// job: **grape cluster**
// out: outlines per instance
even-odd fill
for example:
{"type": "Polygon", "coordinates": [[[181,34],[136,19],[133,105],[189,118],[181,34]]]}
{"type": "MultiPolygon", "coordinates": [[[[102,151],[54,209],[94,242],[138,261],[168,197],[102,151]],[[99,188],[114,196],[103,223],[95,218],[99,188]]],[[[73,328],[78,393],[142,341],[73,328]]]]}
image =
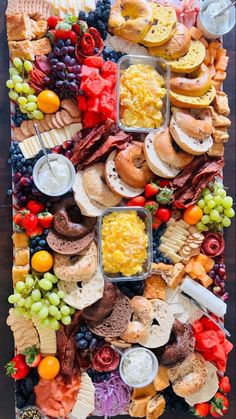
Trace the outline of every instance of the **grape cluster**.
{"type": "Polygon", "coordinates": [[[167,387],[162,393],[165,399],[166,403],[166,409],[169,410],[175,410],[182,411],[186,412],[189,411],[189,406],[184,399],[176,395],[173,390],[171,386],[167,387]]]}
{"type": "Polygon", "coordinates": [[[10,304],[15,304],[16,309],[19,313],[29,318],[35,316],[39,318],[42,327],[50,326],[54,330],[58,330],[60,327],[60,321],[65,325],[69,325],[71,322],[71,315],[74,314],[75,310],[64,303],[65,293],[57,288],[58,278],[54,275],[48,272],[40,279],[35,276],[28,274],[25,281],[18,281],[14,290],[14,294],[10,295],[8,299],[10,304]]]}
{"type": "Polygon", "coordinates": [[[165,256],[159,249],[159,245],[161,244],[160,239],[161,237],[164,233],[167,227],[168,226],[164,223],[160,225],[161,226],[157,229],[153,230],[153,262],[156,263],[160,263],[171,264],[173,263],[171,259],[165,256]]]}
{"type": "Polygon", "coordinates": [[[107,36],[108,24],[108,22],[110,14],[111,6],[111,1],[109,0],[98,0],[96,4],[96,8],[94,11],[90,11],[87,16],[84,11],[80,11],[79,15],[79,19],[87,22],[88,27],[95,27],[99,32],[103,40],[105,40],[107,36]]]}
{"type": "Polygon", "coordinates": [[[111,373],[109,372],[103,372],[101,373],[96,371],[92,368],[88,368],[86,372],[90,377],[93,383],[98,383],[102,381],[107,381],[110,377],[111,373]]]}
{"type": "Polygon", "coordinates": [[[119,51],[120,52],[117,52],[106,46],[103,50],[102,54],[104,61],[110,61],[117,62],[122,56],[126,55],[119,51]]]}
{"type": "Polygon", "coordinates": [[[212,279],[214,283],[213,287],[212,288],[212,292],[226,302],[227,301],[229,297],[229,293],[225,291],[226,272],[226,268],[225,264],[221,261],[218,262],[220,263],[215,263],[212,269],[208,274],[212,279]]]}
{"type": "Polygon", "coordinates": [[[28,375],[23,379],[15,381],[15,392],[16,406],[19,410],[27,406],[31,406],[35,404],[35,398],[34,387],[38,384],[39,380],[39,378],[38,373],[36,368],[32,368],[28,375]]]}
{"type": "Polygon", "coordinates": [[[30,255],[33,256],[33,254],[39,251],[44,250],[49,251],[50,249],[47,243],[46,238],[48,234],[49,230],[47,229],[46,228],[42,234],[36,237],[31,238],[30,241],[29,248],[30,246],[30,255]]]}
{"type": "Polygon", "coordinates": [[[16,57],[13,60],[13,66],[9,70],[11,78],[6,82],[6,86],[10,89],[9,96],[10,99],[18,103],[21,113],[26,114],[28,119],[32,119],[34,118],[40,120],[44,117],[43,113],[38,109],[37,102],[37,98],[35,95],[35,89],[31,88],[28,82],[28,73],[32,70],[33,66],[31,62],[27,60],[23,62],[20,58],[16,57]]]}
{"type": "Polygon", "coordinates": [[[72,151],[74,144],[72,140],[67,140],[61,145],[56,146],[52,149],[52,153],[54,153],[61,154],[70,159],[72,156],[72,151]]]}
{"type": "Polygon", "coordinates": [[[121,292],[129,298],[133,298],[134,296],[139,295],[139,296],[143,295],[144,289],[144,281],[140,281],[142,280],[138,281],[123,281],[116,283],[121,292]]]}
{"type": "Polygon", "coordinates": [[[221,183],[216,182],[212,185],[207,185],[211,187],[205,188],[202,192],[197,204],[203,211],[203,215],[200,221],[196,225],[199,231],[217,231],[221,230],[225,227],[229,227],[231,224],[230,218],[234,218],[235,212],[232,207],[233,205],[233,198],[227,195],[226,191],[221,183]]]}
{"type": "Polygon", "coordinates": [[[15,127],[19,127],[23,121],[28,119],[28,118],[27,114],[22,113],[18,105],[15,106],[14,114],[12,118],[12,121],[15,127]]]}
{"type": "Polygon", "coordinates": [[[97,350],[99,345],[99,341],[100,339],[89,330],[85,324],[84,324],[82,325],[81,325],[79,330],[77,334],[75,335],[76,345],[78,349],[88,349],[92,351],[97,350]]]}
{"type": "Polygon", "coordinates": [[[51,67],[51,72],[49,76],[45,77],[44,81],[47,87],[51,89],[56,92],[61,99],[68,97],[74,96],[78,95],[81,77],[81,66],[76,63],[75,48],[72,44],[70,39],[65,40],[59,39],[54,43],[53,52],[48,55],[50,61],[51,67]]]}

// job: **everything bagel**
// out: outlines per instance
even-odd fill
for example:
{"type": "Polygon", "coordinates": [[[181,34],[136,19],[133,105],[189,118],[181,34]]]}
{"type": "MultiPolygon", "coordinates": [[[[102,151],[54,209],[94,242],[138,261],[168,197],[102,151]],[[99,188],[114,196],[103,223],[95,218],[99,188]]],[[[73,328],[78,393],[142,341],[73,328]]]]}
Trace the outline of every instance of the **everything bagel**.
{"type": "Polygon", "coordinates": [[[198,113],[197,117],[191,114],[190,110],[176,108],[172,108],[172,112],[175,118],[176,123],[186,134],[192,137],[200,140],[204,140],[212,134],[213,128],[212,119],[211,114],[209,109],[204,109],[198,113]]]}
{"type": "Polygon", "coordinates": [[[95,225],[96,221],[94,218],[81,215],[81,213],[73,198],[71,197],[67,197],[54,206],[53,211],[54,215],[53,224],[54,229],[60,234],[65,237],[72,238],[79,238],[84,236],[88,234],[92,230],[95,225]],[[77,220],[76,222],[72,220],[77,220]]]}
{"type": "Polygon", "coordinates": [[[127,342],[132,343],[139,343],[142,341],[147,339],[149,335],[150,324],[153,318],[153,308],[151,302],[145,298],[141,296],[135,296],[130,302],[133,312],[132,320],[129,323],[126,330],[122,334],[120,337],[127,342]]]}
{"type": "Polygon", "coordinates": [[[184,150],[176,151],[176,150],[174,141],[170,133],[169,128],[168,128],[155,136],[154,143],[155,150],[157,154],[161,160],[169,165],[178,169],[181,169],[188,165],[193,160],[193,156],[183,151],[184,150]]]}
{"type": "Polygon", "coordinates": [[[144,155],[143,148],[143,144],[137,141],[133,141],[123,150],[119,151],[116,155],[115,160],[115,165],[118,173],[121,179],[130,186],[134,188],[145,188],[146,184],[152,180],[153,175],[148,166],[144,155]]]}

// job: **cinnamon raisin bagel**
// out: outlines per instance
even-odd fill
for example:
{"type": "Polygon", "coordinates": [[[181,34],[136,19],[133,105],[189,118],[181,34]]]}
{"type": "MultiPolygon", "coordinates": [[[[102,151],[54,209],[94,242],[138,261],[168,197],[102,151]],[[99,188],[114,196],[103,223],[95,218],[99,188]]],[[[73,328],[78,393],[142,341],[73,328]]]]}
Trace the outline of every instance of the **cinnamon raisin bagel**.
{"type": "Polygon", "coordinates": [[[130,186],[134,188],[145,188],[146,184],[152,181],[153,175],[148,166],[144,155],[143,148],[143,143],[136,141],[132,141],[134,142],[129,143],[125,150],[121,150],[116,154],[115,161],[115,165],[118,173],[121,179],[130,186]]]}
{"type": "Polygon", "coordinates": [[[212,134],[213,128],[211,113],[209,109],[204,109],[199,112],[196,116],[192,115],[190,110],[177,108],[173,107],[172,112],[175,118],[177,125],[188,135],[192,137],[200,140],[204,140],[212,134]]]}

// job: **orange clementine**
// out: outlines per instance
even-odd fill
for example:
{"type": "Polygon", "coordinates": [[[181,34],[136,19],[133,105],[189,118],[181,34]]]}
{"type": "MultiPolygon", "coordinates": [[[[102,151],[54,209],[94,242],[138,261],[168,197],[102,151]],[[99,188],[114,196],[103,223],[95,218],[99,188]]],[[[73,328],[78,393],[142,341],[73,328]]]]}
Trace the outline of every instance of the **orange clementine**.
{"type": "Polygon", "coordinates": [[[57,358],[53,356],[45,356],[41,361],[38,366],[38,373],[41,378],[48,379],[52,379],[57,376],[60,370],[60,364],[57,358]]]}
{"type": "Polygon", "coordinates": [[[31,260],[31,264],[32,268],[38,272],[43,273],[48,271],[52,268],[54,259],[53,260],[53,256],[47,251],[43,250],[36,252],[33,256],[31,260]]]}
{"type": "Polygon", "coordinates": [[[201,208],[194,204],[190,206],[184,211],[183,218],[183,220],[187,223],[191,225],[194,225],[198,223],[201,219],[203,215],[203,212],[201,208]]]}
{"type": "Polygon", "coordinates": [[[38,95],[37,100],[37,104],[39,109],[43,112],[49,114],[54,113],[59,109],[60,105],[60,100],[57,94],[50,90],[44,90],[38,95]]]}

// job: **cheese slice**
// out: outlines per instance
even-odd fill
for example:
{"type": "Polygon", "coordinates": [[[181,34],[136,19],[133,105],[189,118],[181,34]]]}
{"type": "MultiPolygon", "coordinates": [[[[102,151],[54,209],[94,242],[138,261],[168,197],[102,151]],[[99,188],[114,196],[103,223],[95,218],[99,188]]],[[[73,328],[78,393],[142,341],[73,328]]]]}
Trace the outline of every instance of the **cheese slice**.
{"type": "Polygon", "coordinates": [[[168,237],[166,237],[162,236],[161,238],[161,242],[168,244],[168,243],[172,243],[178,246],[180,247],[178,248],[182,247],[185,242],[184,240],[180,240],[179,238],[173,237],[173,235],[172,235],[168,237]]]}
{"type": "Polygon", "coordinates": [[[59,145],[61,145],[63,142],[64,141],[63,136],[63,130],[61,129],[54,129],[50,131],[51,133],[52,139],[54,146],[59,145]]]}
{"type": "Polygon", "coordinates": [[[68,127],[70,127],[70,133],[71,137],[75,135],[77,132],[81,131],[82,127],[82,124],[80,123],[74,123],[76,124],[72,124],[68,127]]]}

